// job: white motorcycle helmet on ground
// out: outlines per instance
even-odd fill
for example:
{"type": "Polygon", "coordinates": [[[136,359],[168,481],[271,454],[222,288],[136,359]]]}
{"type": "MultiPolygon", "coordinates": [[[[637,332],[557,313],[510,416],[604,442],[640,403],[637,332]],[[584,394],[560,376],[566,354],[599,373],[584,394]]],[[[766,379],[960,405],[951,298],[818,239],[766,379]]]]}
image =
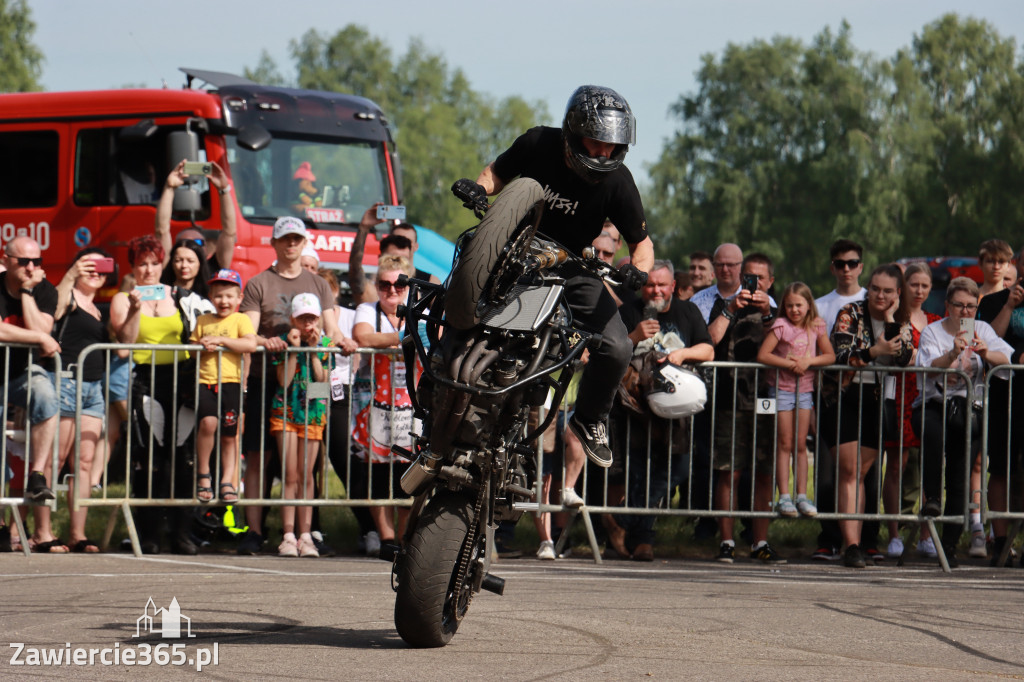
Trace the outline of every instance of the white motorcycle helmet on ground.
{"type": "Polygon", "coordinates": [[[688,369],[667,362],[660,365],[654,376],[653,388],[647,396],[647,404],[656,416],[666,419],[677,419],[691,416],[702,411],[707,403],[707,389],[704,380],[696,373],[688,369]]]}

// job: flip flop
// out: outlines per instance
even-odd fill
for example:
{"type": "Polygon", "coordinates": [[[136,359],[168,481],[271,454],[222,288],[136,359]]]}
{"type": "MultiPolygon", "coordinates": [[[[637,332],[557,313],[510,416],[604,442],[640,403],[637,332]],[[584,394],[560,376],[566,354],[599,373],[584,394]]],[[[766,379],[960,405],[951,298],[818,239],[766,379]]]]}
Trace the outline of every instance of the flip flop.
{"type": "Polygon", "coordinates": [[[95,542],[88,539],[84,539],[76,543],[71,547],[71,551],[77,553],[97,553],[101,551],[95,542]]]}
{"type": "Polygon", "coordinates": [[[214,501],[214,488],[207,486],[199,486],[198,484],[199,480],[205,479],[212,482],[211,474],[206,474],[201,473],[197,475],[197,484],[196,493],[198,501],[205,504],[214,501]],[[202,497],[205,493],[209,497],[202,497]]]}
{"type": "Polygon", "coordinates": [[[220,498],[223,502],[232,503],[238,501],[238,493],[232,483],[226,482],[220,484],[220,498]]]}
{"type": "Polygon", "coordinates": [[[62,554],[67,553],[70,551],[68,547],[61,542],[58,538],[47,542],[37,543],[33,545],[30,543],[30,550],[35,553],[47,553],[62,554]]]}

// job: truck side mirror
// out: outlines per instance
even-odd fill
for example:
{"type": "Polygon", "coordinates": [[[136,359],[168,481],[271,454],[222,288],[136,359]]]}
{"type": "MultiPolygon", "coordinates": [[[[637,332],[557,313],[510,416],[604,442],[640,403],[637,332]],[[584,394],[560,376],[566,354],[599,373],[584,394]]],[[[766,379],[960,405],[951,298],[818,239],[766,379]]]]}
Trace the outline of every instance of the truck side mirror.
{"type": "Polygon", "coordinates": [[[272,140],[271,134],[261,124],[253,124],[240,127],[237,136],[237,142],[240,147],[253,151],[258,151],[268,146],[272,140]]]}

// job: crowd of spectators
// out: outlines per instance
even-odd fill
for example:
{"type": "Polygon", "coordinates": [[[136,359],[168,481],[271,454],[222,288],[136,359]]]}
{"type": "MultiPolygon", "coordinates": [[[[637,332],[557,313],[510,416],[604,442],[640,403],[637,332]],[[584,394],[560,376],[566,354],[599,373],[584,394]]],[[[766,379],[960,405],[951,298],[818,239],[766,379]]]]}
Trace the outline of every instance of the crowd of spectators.
{"type": "MultiPolygon", "coordinates": [[[[989,400],[988,507],[1003,512],[1018,500],[1010,485],[1021,463],[1022,435],[1010,418],[1011,397],[1020,397],[1007,369],[995,373],[987,393],[983,385],[987,369],[1009,363],[1024,363],[1024,258],[998,239],[980,245],[981,286],[965,277],[953,279],[945,293],[945,316],[923,310],[933,286],[928,263],[882,264],[869,274],[864,288],[864,249],[858,243],[841,238],[830,247],[828,264],[836,289],[815,298],[808,286],[796,281],[781,287],[781,306],[775,302],[774,263],[763,253],[746,254],[734,243],[690,254],[687,271],[658,260],[638,300],[619,307],[636,351],[609,428],[616,464],[587,489],[594,505],[657,508],[670,505],[717,512],[696,522],[697,539],[719,536],[718,562],[736,561],[735,521],[727,512],[740,509],[759,513],[746,519],[743,533],[751,560],[774,564],[786,561],[767,541],[769,523],[776,517],[815,517],[819,510],[846,515],[899,514],[934,518],[963,516],[965,490],[973,491],[968,522],[968,554],[997,561],[1007,542],[1008,520],[993,519],[987,538],[980,515],[981,463],[979,417],[983,399],[989,400]],[[655,374],[658,362],[691,365],[712,357],[715,361],[760,362],[763,368],[705,368],[703,375],[715,408],[672,423],[653,414],[628,391],[645,382],[635,372],[655,374]],[[958,376],[898,371],[902,368],[951,368],[972,377],[967,386],[958,376]],[[847,365],[857,371],[815,370],[832,364],[847,365]],[[765,397],[773,400],[770,411],[754,409],[765,397]],[[972,480],[967,488],[963,471],[972,463],[972,480]],[[666,293],[675,295],[671,305],[663,304],[666,293]]],[[[878,521],[824,519],[812,558],[856,567],[904,556],[907,530],[894,520],[888,524],[888,544],[881,551],[878,521]]],[[[646,562],[654,559],[654,515],[615,514],[602,517],[606,554],[646,562]]],[[[955,566],[964,528],[953,520],[942,525],[941,538],[931,538],[928,524],[920,523],[916,550],[921,557],[937,557],[936,540],[950,565],[955,566]]],[[[614,232],[607,229],[594,243],[595,253],[613,263],[614,232]]],[[[554,558],[541,541],[540,558],[554,558]]]]}
{"type": "MultiPolygon", "coordinates": [[[[989,509],[1007,511],[1024,435],[1009,417],[1011,400],[1023,401],[1024,382],[1011,383],[1007,369],[983,387],[987,368],[1024,361],[1024,256],[997,239],[979,248],[983,282],[954,278],[945,291],[946,316],[923,311],[933,284],[927,265],[880,264],[865,280],[863,246],[840,238],[828,252],[836,289],[816,298],[803,282],[776,287],[773,259],[730,243],[690,254],[686,268],[656,259],[639,294],[607,283],[633,346],[633,358],[608,425],[615,464],[602,475],[583,476],[585,457],[566,425],[574,405],[566,403],[544,437],[543,502],[554,489],[564,509],[579,509],[589,500],[626,511],[601,517],[608,555],[648,562],[656,556],[655,514],[631,514],[627,508],[665,508],[672,504],[715,512],[697,525],[697,537],[718,535],[717,561],[736,561],[738,537],[749,545],[749,559],[774,565],[786,561],[767,539],[773,518],[815,517],[819,510],[857,516],[883,511],[936,518],[961,516],[965,491],[981,491],[981,475],[988,475],[989,509]],[[697,370],[713,408],[677,420],[655,416],[644,401],[664,363],[697,370]],[[981,470],[979,406],[989,400],[988,470],[981,470]],[[901,373],[907,367],[960,370],[958,375],[901,373]],[[710,360],[747,363],[747,367],[697,367],[710,360]],[[852,373],[816,369],[833,364],[848,365],[852,373]],[[746,517],[740,535],[735,516],[746,517]]],[[[105,489],[111,452],[132,437],[126,483],[133,497],[190,500],[194,505],[133,507],[142,551],[197,554],[196,506],[267,497],[276,479],[286,500],[318,497],[328,460],[353,499],[396,500],[404,496],[398,483],[407,461],[389,446],[409,447],[412,417],[403,358],[385,352],[359,364],[355,349],[397,349],[405,332],[399,310],[408,293],[405,277],[438,280],[415,267],[416,228],[398,223],[381,239],[378,266],[369,275],[362,265],[366,237],[381,221],[368,209],[357,231],[348,276],[354,307],[341,306],[335,273],[322,269],[300,219],[280,218],[272,231],[275,263],[246,283],[231,267],[235,214],[225,209],[215,249],[193,228],[170,238],[170,206],[174,188],[184,182],[180,165],[169,175],[158,206],[156,235],[131,240],[128,257],[131,270],[120,283],[107,253],[96,247],[82,250],[55,287],[46,279],[39,244],[21,235],[4,245],[0,290],[0,342],[5,342],[6,421],[25,423],[29,447],[17,472],[17,443],[5,445],[9,487],[30,501],[34,525],[28,544],[39,552],[98,552],[98,544],[86,536],[86,508],[71,513],[67,543],[55,537],[47,501],[55,498],[51,464],[91,488],[105,489]],[[136,348],[90,354],[76,386],[79,352],[92,343],[134,344],[136,348]],[[106,316],[94,300],[99,290],[120,285],[106,316]],[[198,344],[202,351],[167,350],[162,345],[198,344]]],[[[885,551],[879,550],[879,523],[846,518],[822,521],[814,558],[857,567],[905,554],[903,528],[891,521],[885,551]]],[[[313,505],[281,506],[280,556],[315,557],[329,552],[313,505]]],[[[405,508],[378,504],[354,508],[362,547],[370,554],[402,537],[405,508]]],[[[979,512],[970,513],[968,554],[998,557],[1007,543],[1008,522],[994,519],[987,539],[979,512]]],[[[246,505],[239,554],[261,553],[267,540],[267,509],[246,505]]],[[[964,528],[950,521],[934,539],[923,525],[916,550],[935,557],[937,541],[953,566],[964,528]]],[[[593,245],[596,256],[616,266],[623,240],[608,222],[593,245]]],[[[559,532],[548,515],[538,515],[539,559],[553,559],[559,532]]],[[[218,168],[209,180],[223,195],[231,188],[218,168]]]]}

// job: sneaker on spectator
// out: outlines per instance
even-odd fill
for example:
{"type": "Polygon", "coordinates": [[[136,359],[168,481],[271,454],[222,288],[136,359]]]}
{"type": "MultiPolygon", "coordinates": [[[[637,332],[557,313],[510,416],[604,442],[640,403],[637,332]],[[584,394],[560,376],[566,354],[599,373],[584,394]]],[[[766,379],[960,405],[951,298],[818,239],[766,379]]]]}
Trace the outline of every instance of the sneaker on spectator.
{"type": "Polygon", "coordinates": [[[539,560],[555,560],[556,556],[554,548],[554,543],[551,539],[550,540],[542,541],[536,555],[539,560]]]}
{"type": "Polygon", "coordinates": [[[608,442],[606,425],[604,421],[583,422],[576,414],[570,419],[569,425],[573,432],[579,439],[589,459],[599,467],[608,468],[612,464],[613,458],[608,442]]]}
{"type": "Polygon", "coordinates": [[[927,558],[937,558],[937,551],[933,539],[930,537],[924,540],[920,540],[917,544],[917,552],[921,555],[927,558]]]}
{"type": "Polygon", "coordinates": [[[278,557],[298,557],[299,554],[297,541],[293,538],[286,538],[278,545],[278,557]]]}
{"type": "Polygon", "coordinates": [[[380,537],[377,531],[369,531],[364,537],[364,542],[365,554],[367,557],[376,558],[379,556],[381,545],[380,537]]]}
{"type": "Polygon", "coordinates": [[[870,560],[874,563],[879,563],[885,561],[885,554],[884,554],[876,548],[871,548],[862,551],[862,553],[866,559],[870,560]]]}
{"type": "MultiPolygon", "coordinates": [[[[993,545],[993,549],[990,560],[990,566],[995,567],[999,558],[1003,551],[1006,543],[1006,536],[994,538],[993,545]]],[[[1006,567],[1012,567],[1014,558],[1017,556],[1017,553],[1012,547],[1003,566],[1006,567]]]]}
{"type": "Polygon", "coordinates": [[[327,545],[324,539],[325,536],[319,531],[312,531],[311,534],[312,541],[318,553],[318,556],[325,557],[329,557],[334,555],[334,550],[331,546],[327,545]]]}
{"type": "Polygon", "coordinates": [[[796,503],[796,508],[801,515],[808,517],[815,517],[818,513],[816,506],[810,500],[805,497],[798,497],[796,503]]]}
{"type": "Polygon", "coordinates": [[[261,534],[249,529],[243,537],[238,546],[236,552],[240,555],[258,555],[261,551],[264,540],[261,534]]]}
{"type": "Polygon", "coordinates": [[[811,559],[817,561],[838,561],[841,557],[838,551],[835,547],[820,547],[812,553],[811,559]]]}
{"type": "Polygon", "coordinates": [[[764,563],[776,565],[786,564],[787,560],[783,558],[766,542],[764,544],[750,552],[750,558],[762,561],[764,563]]]}
{"type": "Polygon", "coordinates": [[[866,568],[866,563],[865,558],[859,546],[855,544],[847,547],[843,555],[843,562],[845,566],[855,568],[866,568]]]}
{"type": "Polygon", "coordinates": [[[905,548],[903,540],[899,537],[894,537],[889,542],[886,553],[889,558],[898,558],[903,555],[905,548]]]}
{"type": "MultiPolygon", "coordinates": [[[[316,558],[320,556],[312,538],[304,535],[299,538],[297,545],[297,550],[298,556],[309,558],[316,558]]],[[[291,554],[281,554],[279,550],[279,555],[284,556],[295,556],[291,554]]]]}
{"type": "Polygon", "coordinates": [[[790,518],[795,518],[800,514],[789,495],[785,495],[780,497],[780,498],[776,505],[776,513],[783,517],[790,518]]]}
{"type": "Polygon", "coordinates": [[[941,516],[941,509],[940,500],[932,498],[927,500],[921,508],[921,516],[930,517],[937,517],[941,516]]]}
{"type": "Polygon", "coordinates": [[[972,529],[968,555],[971,557],[983,558],[987,557],[987,551],[985,534],[983,528],[972,529]]]}
{"type": "Polygon", "coordinates": [[[720,546],[720,550],[716,560],[723,563],[733,563],[735,558],[735,546],[724,542],[720,546]]]}
{"type": "Polygon", "coordinates": [[[561,494],[561,502],[564,507],[575,509],[584,506],[584,500],[576,493],[575,488],[567,487],[562,489],[561,494]]]}
{"type": "Polygon", "coordinates": [[[32,472],[29,476],[28,483],[25,496],[28,501],[35,503],[42,503],[48,500],[55,499],[55,495],[50,487],[47,485],[45,477],[42,472],[32,472]]]}

